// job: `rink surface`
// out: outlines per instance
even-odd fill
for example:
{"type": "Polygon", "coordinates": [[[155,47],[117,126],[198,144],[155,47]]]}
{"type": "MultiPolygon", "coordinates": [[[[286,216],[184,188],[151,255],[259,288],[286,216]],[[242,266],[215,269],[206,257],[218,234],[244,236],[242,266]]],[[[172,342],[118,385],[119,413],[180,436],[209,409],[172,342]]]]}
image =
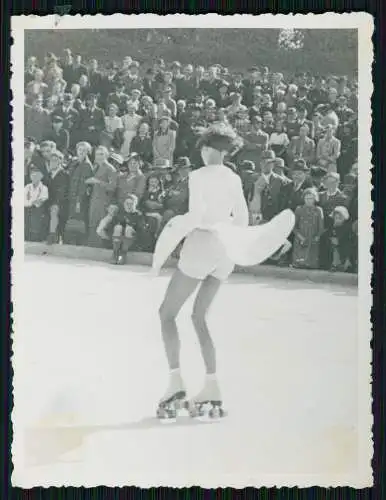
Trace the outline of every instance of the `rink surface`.
{"type": "MultiPolygon", "coordinates": [[[[168,371],[161,341],[157,313],[170,275],[168,270],[160,278],[150,278],[145,267],[114,267],[106,264],[41,257],[26,256],[19,278],[15,308],[14,365],[15,369],[14,454],[14,484],[27,488],[36,485],[175,485],[234,486],[296,484],[330,484],[356,477],[358,462],[358,338],[357,315],[357,288],[235,275],[222,287],[209,316],[209,322],[217,349],[218,373],[228,417],[219,423],[197,423],[186,417],[174,424],[162,425],[154,417],[157,403],[166,388],[168,371]]],[[[204,370],[190,318],[192,298],[180,313],[179,324],[182,341],[182,371],[190,394],[194,395],[202,386],[204,370]]]]}

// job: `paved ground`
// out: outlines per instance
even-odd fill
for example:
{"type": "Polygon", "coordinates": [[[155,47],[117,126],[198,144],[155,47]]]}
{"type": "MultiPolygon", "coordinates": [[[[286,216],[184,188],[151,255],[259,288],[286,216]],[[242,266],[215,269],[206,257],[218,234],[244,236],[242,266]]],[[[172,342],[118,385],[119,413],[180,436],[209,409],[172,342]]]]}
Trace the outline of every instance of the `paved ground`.
{"type": "MultiPolygon", "coordinates": [[[[143,267],[114,268],[106,264],[27,255],[21,274],[15,324],[15,403],[14,482],[24,488],[38,484],[71,485],[207,485],[270,485],[354,483],[358,477],[358,359],[357,288],[235,275],[222,289],[212,310],[210,324],[217,348],[220,381],[229,416],[220,423],[198,424],[187,418],[177,424],[161,425],[154,418],[156,404],[167,384],[167,368],[160,337],[157,310],[167,283],[168,273],[157,279],[150,278],[143,267]]],[[[198,347],[189,318],[190,301],[179,319],[182,341],[183,371],[189,391],[193,394],[200,389],[204,373],[198,347]]]]}

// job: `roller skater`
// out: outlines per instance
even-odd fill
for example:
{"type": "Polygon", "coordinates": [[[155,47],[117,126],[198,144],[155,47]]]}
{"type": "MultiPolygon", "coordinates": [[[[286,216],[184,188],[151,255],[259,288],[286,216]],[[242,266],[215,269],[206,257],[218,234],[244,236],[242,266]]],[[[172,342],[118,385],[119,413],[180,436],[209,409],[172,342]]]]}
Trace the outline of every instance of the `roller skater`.
{"type": "Polygon", "coordinates": [[[157,417],[166,421],[175,419],[179,408],[185,406],[193,417],[203,417],[206,413],[210,418],[224,415],[218,381],[216,377],[216,367],[215,350],[206,319],[209,309],[222,283],[233,272],[234,264],[227,255],[224,247],[210,228],[213,224],[227,222],[241,226],[248,226],[248,211],[240,178],[227,167],[223,165],[223,157],[236,145],[238,138],[233,130],[223,125],[210,127],[200,138],[201,155],[206,166],[190,174],[189,179],[189,218],[194,221],[194,229],[187,235],[182,248],[177,269],[170,282],[164,299],[159,311],[163,340],[170,370],[170,379],[168,389],[157,410],[157,417]],[[186,393],[180,372],[180,341],[176,323],[177,316],[181,308],[199,286],[192,313],[192,320],[199,342],[207,373],[204,389],[189,404],[185,401],[186,393]]]}

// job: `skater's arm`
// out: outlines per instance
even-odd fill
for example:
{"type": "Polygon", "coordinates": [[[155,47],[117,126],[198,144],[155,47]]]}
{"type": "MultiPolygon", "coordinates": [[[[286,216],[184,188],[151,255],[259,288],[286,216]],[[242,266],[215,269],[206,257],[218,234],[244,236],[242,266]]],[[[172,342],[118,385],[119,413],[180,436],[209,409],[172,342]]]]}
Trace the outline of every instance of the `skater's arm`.
{"type": "Polygon", "coordinates": [[[241,179],[237,176],[235,179],[234,202],[234,205],[232,213],[233,217],[233,223],[238,226],[247,227],[249,222],[249,215],[247,203],[245,199],[244,193],[243,191],[241,179]]]}

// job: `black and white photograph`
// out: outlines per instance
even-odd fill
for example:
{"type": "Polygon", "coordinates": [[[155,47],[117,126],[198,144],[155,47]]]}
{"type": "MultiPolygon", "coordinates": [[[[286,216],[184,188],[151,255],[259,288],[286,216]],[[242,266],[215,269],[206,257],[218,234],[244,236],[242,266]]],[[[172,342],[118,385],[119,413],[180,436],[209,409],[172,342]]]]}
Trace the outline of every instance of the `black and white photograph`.
{"type": "Polygon", "coordinates": [[[198,16],[174,15],[20,16],[12,17],[13,166],[12,226],[13,376],[13,485],[25,488],[37,486],[168,486],[177,487],[348,486],[360,488],[372,486],[371,339],[371,174],[372,16],[362,13],[327,15],[198,16]]]}

